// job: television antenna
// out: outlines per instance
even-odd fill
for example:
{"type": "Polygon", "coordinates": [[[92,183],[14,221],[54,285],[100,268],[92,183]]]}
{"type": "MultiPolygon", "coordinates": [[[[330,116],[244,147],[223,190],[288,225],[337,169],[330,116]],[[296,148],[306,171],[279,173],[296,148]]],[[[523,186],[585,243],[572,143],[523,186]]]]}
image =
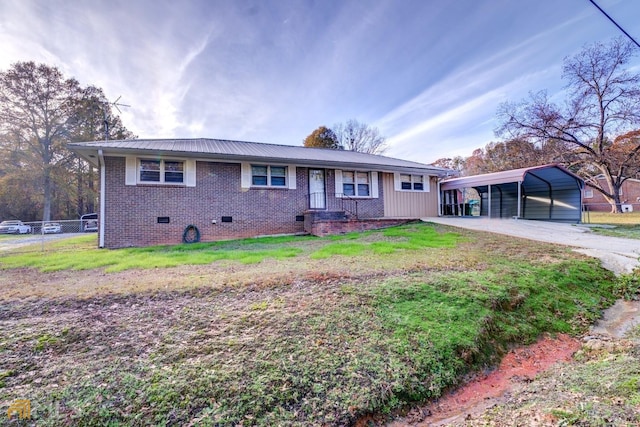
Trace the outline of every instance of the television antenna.
{"type": "Polygon", "coordinates": [[[105,108],[103,109],[104,121],[105,137],[105,141],[109,141],[109,123],[107,117],[107,107],[112,106],[121,114],[123,113],[119,107],[131,107],[130,105],[124,104],[120,102],[121,96],[119,96],[116,100],[112,102],[106,101],[104,102],[105,108]]]}

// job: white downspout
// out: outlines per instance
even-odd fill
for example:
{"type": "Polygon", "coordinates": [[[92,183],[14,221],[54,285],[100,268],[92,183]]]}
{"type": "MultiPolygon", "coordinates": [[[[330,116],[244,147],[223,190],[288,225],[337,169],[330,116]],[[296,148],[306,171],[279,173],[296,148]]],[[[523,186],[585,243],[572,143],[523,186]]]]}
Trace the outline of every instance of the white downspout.
{"type": "Polygon", "coordinates": [[[104,248],[104,241],[105,219],[105,191],[106,185],[105,180],[106,174],[104,158],[102,149],[98,149],[98,154],[100,169],[100,184],[99,217],[99,248],[104,248]]]}

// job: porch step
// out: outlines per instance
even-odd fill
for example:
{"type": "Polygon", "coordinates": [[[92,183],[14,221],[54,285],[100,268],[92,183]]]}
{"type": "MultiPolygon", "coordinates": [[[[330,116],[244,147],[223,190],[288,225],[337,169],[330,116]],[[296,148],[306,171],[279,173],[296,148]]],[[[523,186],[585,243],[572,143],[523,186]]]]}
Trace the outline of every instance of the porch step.
{"type": "Polygon", "coordinates": [[[320,210],[316,211],[314,210],[310,210],[305,212],[305,218],[309,217],[313,221],[343,221],[349,219],[350,216],[344,211],[328,211],[320,210]]]}

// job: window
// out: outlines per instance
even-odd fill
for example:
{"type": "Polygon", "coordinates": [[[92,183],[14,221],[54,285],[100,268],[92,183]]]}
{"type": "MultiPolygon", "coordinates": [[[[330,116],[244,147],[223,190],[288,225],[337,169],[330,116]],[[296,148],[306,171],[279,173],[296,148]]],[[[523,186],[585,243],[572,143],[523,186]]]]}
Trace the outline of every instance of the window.
{"type": "Polygon", "coordinates": [[[161,183],[180,184],[184,183],[184,161],[154,160],[141,159],[139,162],[139,181],[143,183],[161,183]]]}
{"type": "Polygon", "coordinates": [[[591,199],[589,198],[593,198],[593,190],[584,190],[584,198],[591,199]]]}
{"type": "Polygon", "coordinates": [[[286,187],[287,167],[283,166],[255,165],[251,165],[251,173],[252,175],[251,182],[253,186],[263,186],[286,187]]]}
{"type": "Polygon", "coordinates": [[[342,174],[342,191],[345,196],[368,197],[370,196],[370,176],[368,172],[343,171],[342,174]]]}
{"type": "Polygon", "coordinates": [[[409,191],[413,190],[414,191],[424,191],[424,178],[422,175],[418,175],[400,174],[400,189],[409,191]]]}
{"type": "Polygon", "coordinates": [[[357,195],[361,197],[366,197],[370,196],[369,175],[367,172],[356,172],[357,188],[357,195]]]}

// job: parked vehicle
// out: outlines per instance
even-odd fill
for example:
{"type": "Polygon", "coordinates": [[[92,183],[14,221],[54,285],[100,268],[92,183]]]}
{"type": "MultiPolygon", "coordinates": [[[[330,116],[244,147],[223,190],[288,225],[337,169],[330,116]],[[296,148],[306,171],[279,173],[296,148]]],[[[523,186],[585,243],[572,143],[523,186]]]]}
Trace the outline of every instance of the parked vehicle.
{"type": "Polygon", "coordinates": [[[89,213],[81,216],[82,231],[87,232],[94,232],[98,231],[98,213],[89,213]]]}
{"type": "Polygon", "coordinates": [[[58,223],[45,223],[43,226],[42,230],[43,234],[63,233],[62,232],[62,228],[60,224],[58,223]]]}
{"type": "Polygon", "coordinates": [[[98,230],[98,221],[95,219],[90,219],[85,222],[83,230],[86,232],[94,232],[98,230]]]}
{"type": "Polygon", "coordinates": [[[25,224],[21,221],[17,220],[10,220],[6,221],[2,221],[0,224],[0,234],[27,234],[32,232],[31,226],[25,224]]]}

